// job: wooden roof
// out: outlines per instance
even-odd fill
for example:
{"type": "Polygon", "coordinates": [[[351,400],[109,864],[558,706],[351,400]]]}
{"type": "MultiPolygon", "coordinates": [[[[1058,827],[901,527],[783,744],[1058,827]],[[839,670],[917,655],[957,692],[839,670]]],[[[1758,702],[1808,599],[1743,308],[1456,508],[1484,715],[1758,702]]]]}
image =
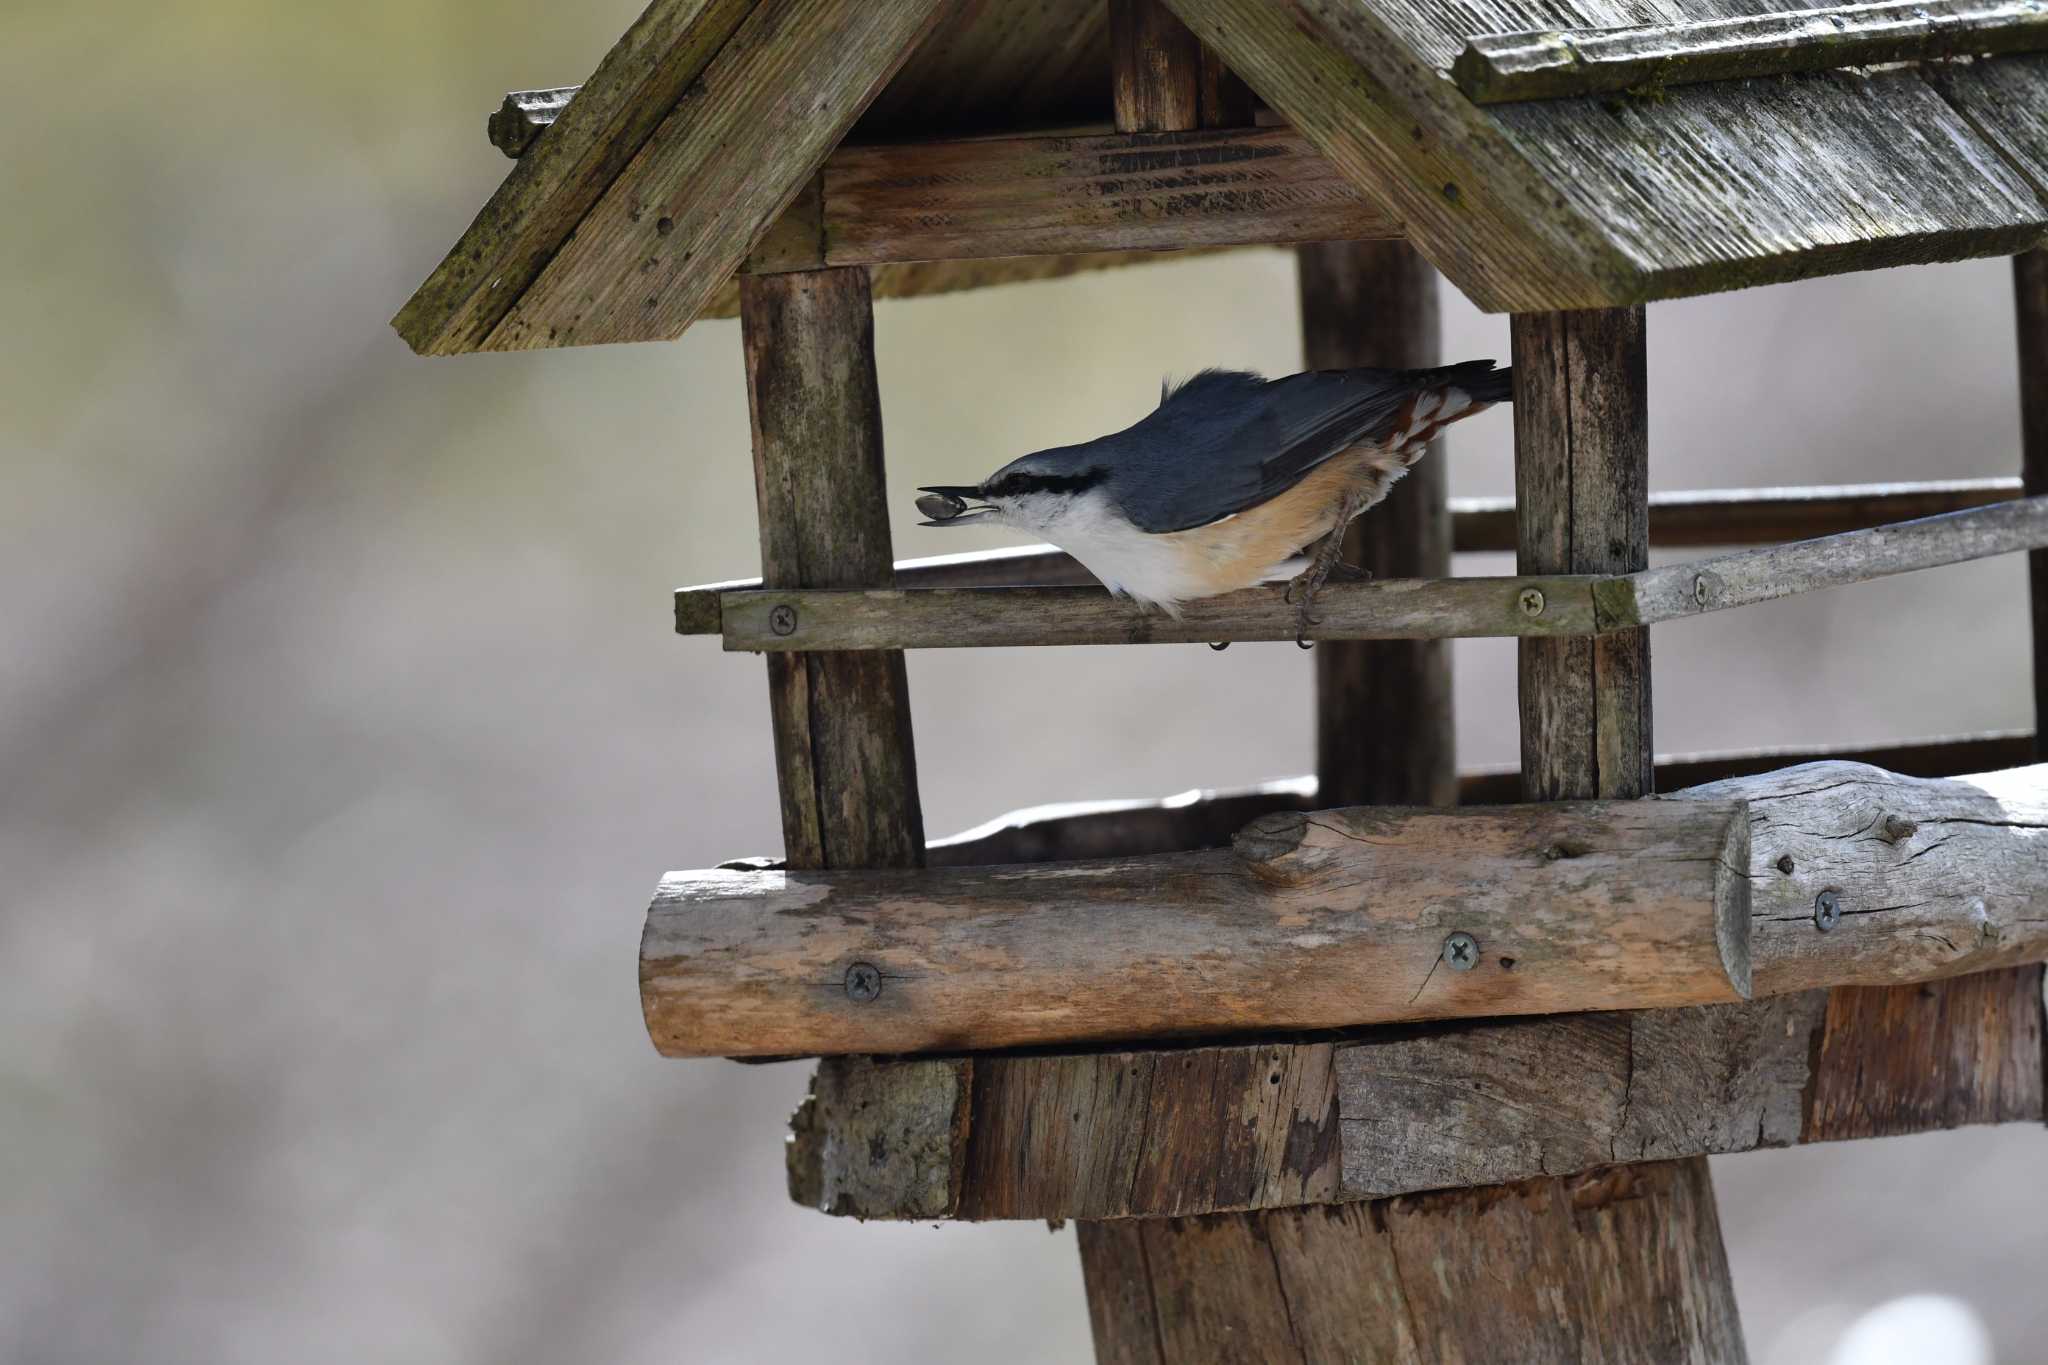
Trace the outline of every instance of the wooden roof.
{"type": "MultiPolygon", "coordinates": [[[[1474,103],[1450,75],[1469,39],[1490,35],[1728,19],[1766,12],[1759,0],[1167,0],[1178,15],[1336,170],[1343,197],[1322,188],[1288,201],[1287,227],[1352,222],[1355,236],[1404,232],[1455,285],[1489,311],[1608,306],[1852,269],[2018,252],[2048,236],[2048,54],[1796,74],[1507,103],[1474,103]]],[[[887,142],[1105,121],[1110,108],[1109,48],[1104,0],[654,0],[394,322],[417,351],[440,354],[672,337],[721,302],[735,272],[763,242],[791,269],[791,245],[828,260],[829,208],[782,220],[842,141],[887,142]]],[[[1254,158],[1273,149],[1213,146],[1189,156],[1254,158]]],[[[1256,240],[1240,235],[1189,233],[1189,246],[1256,240]]],[[[1148,239],[1065,250],[1160,245],[1155,220],[1148,239]]],[[[950,255],[1002,255],[1002,242],[950,255]]]]}

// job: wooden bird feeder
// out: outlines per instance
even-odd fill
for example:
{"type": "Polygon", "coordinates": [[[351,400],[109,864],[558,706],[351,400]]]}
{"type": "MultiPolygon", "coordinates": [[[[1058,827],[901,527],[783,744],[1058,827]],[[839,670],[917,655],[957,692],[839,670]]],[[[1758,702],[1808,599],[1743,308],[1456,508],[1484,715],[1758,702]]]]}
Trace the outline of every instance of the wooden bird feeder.
{"type": "Polygon", "coordinates": [[[741,316],[760,500],[762,576],[677,592],[676,630],[767,656],[786,856],[667,876],[648,915],[640,968],[648,1031],[667,1056],[820,1056],[789,1150],[791,1193],[810,1207],[873,1219],[1075,1219],[1102,1361],[1344,1360],[1739,1361],[1744,1355],[1705,1155],[2043,1117],[2048,779],[2033,733],[1922,740],[1849,750],[1653,757],[1648,627],[1683,617],[1995,554],[2031,551],[2037,714],[2048,691],[2048,120],[2048,13],[2034,0],[1914,0],[1784,12],[1720,0],[1558,0],[1540,32],[1507,0],[1434,7],[1370,0],[655,0],[584,85],[513,94],[489,124],[513,171],[395,324],[423,355],[672,339],[700,316],[741,316]],[[1434,458],[1351,533],[1375,580],[1325,588],[1317,637],[1318,774],[1258,789],[1033,812],[928,844],[915,779],[904,648],[1290,639],[1293,611],[1268,587],[1192,605],[1179,622],[1113,600],[1049,547],[891,564],[870,302],[1129,265],[1169,251],[1296,247],[1310,366],[1437,364],[1433,271],[1512,324],[1516,498],[1448,504],[1434,458]],[[2015,254],[2024,422],[2022,479],[1651,496],[1646,431],[1644,303],[1829,272],[2015,254]],[[1523,761],[1517,773],[1454,771],[1447,638],[1517,636],[1523,761]],[[1515,577],[1450,577],[1453,552],[1513,549],[1515,577]],[[1650,569],[1652,544],[1696,557],[1650,569]]]}

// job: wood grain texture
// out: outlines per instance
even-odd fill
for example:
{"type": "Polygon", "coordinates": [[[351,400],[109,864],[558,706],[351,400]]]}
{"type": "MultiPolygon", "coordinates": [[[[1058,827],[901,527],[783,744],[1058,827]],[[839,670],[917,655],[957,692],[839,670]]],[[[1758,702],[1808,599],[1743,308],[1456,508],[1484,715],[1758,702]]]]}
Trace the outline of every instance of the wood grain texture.
{"type": "Polygon", "coordinates": [[[440,355],[478,349],[695,80],[699,78],[753,7],[753,0],[652,0],[544,137],[518,163],[455,246],[392,321],[397,332],[421,355],[440,355]]]}
{"type": "MultiPolygon", "coordinates": [[[[1317,775],[1328,805],[1375,804],[1449,805],[1457,799],[1450,646],[1442,640],[1332,642],[1315,650],[1317,775]]],[[[1427,368],[1440,362],[1436,271],[1406,243],[1326,243],[1302,247],[1297,256],[1306,368],[1427,368]]],[[[1354,521],[1346,534],[1345,559],[1381,579],[1448,578],[1451,566],[1451,531],[1446,499],[1448,478],[1439,440],[1371,515],[1354,521]]]]}
{"type": "MultiPolygon", "coordinates": [[[[920,1193],[894,1210],[869,1200],[862,1216],[908,1218],[949,1200],[958,1219],[1125,1218],[1257,1210],[1575,1174],[1623,1162],[1735,1153],[1805,1143],[1937,1131],[1972,1124],[2039,1121],[2043,1116],[2042,967],[2034,964],[1925,984],[1815,991],[1738,1004],[1367,1031],[1335,1039],[1100,1053],[975,1057],[972,1118],[949,1161],[960,1181],[944,1202],[920,1193]]],[[[915,1150],[947,1090],[930,1068],[966,1068],[966,1061],[828,1059],[819,1066],[850,1113],[885,1114],[902,1105],[896,1124],[846,1129],[825,1157],[826,1130],[798,1128],[791,1164],[850,1162],[838,1181],[866,1180],[869,1142],[880,1134],[879,1151],[915,1150]]]]}
{"type": "MultiPolygon", "coordinates": [[[[1725,547],[1806,539],[2009,501],[2024,491],[2018,477],[1914,483],[1691,491],[1651,494],[1650,541],[1652,548],[1725,547]]],[[[894,565],[897,589],[1036,585],[1083,587],[1095,579],[1066,553],[1046,544],[901,560],[894,565]]],[[[1450,499],[1449,521],[1454,553],[1512,552],[1516,549],[1515,506],[1513,498],[1450,499]]],[[[676,589],[675,604],[678,634],[719,634],[719,596],[761,587],[761,580],[753,578],[676,589]]],[[[1378,510],[1369,521],[1356,524],[1377,540],[1378,510]]],[[[1411,480],[1430,466],[1420,465],[1411,480]]]]}
{"type": "Polygon", "coordinates": [[[1745,14],[1732,17],[1587,29],[1545,30],[1473,36],[1452,65],[1453,76],[1467,97],[1480,104],[1669,89],[1676,86],[1890,63],[2037,50],[2048,46],[2048,16],[2026,0],[1887,0],[1881,3],[1745,14]]]}
{"type": "MultiPolygon", "coordinates": [[[[857,270],[749,277],[743,331],[765,580],[847,588],[890,581],[892,569],[871,311],[866,273],[857,270]]],[[[900,653],[871,651],[858,654],[785,654],[769,659],[771,710],[787,858],[796,867],[918,867],[924,845],[904,663],[900,653]]]]}
{"type": "Polygon", "coordinates": [[[1681,1361],[1720,1365],[1745,1359],[1723,1258],[1698,1253],[1721,1242],[1703,1165],[1658,1163],[1564,1181],[1550,1180],[1485,1193],[1443,1192],[1363,1205],[1085,1227],[1081,1251],[1090,1283],[1122,1286],[1092,1318],[1098,1360],[1141,1362],[1243,1362],[1568,1360],[1594,1362],[1681,1361]]]}
{"type": "MultiPolygon", "coordinates": [[[[1648,540],[1646,347],[1641,309],[1514,316],[1510,326],[1516,390],[1514,406],[1519,569],[1525,573],[1629,574],[1647,566],[1648,540]]],[[[1642,795],[1652,780],[1648,631],[1630,630],[1597,640],[1523,640],[1518,649],[1524,796],[1530,800],[1642,795]]]]}
{"type": "Polygon", "coordinates": [[[856,124],[855,138],[867,142],[1109,122],[1110,117],[1108,12],[1103,0],[957,0],[856,124]]]}
{"type": "Polygon", "coordinates": [[[1200,126],[1201,44],[1160,0],[1109,0],[1113,108],[1116,127],[1122,132],[1155,132],[1187,130],[1200,126]]]}
{"type": "Polygon", "coordinates": [[[791,1119],[792,1137],[786,1152],[791,1200],[829,1214],[854,1217],[943,1218],[954,1216],[964,1179],[960,1163],[966,1144],[972,1063],[966,1061],[888,1062],[854,1057],[814,1074],[810,1091],[791,1119]]]}
{"type": "MultiPolygon", "coordinates": [[[[2015,310],[2018,340],[2022,446],[2022,481],[2029,496],[2048,495],[2048,249],[2037,249],[2014,258],[2015,310]]],[[[2048,549],[2029,552],[2029,583],[2035,734],[2039,737],[2048,723],[2048,549]]]]}
{"type": "Polygon", "coordinates": [[[916,872],[702,871],[670,874],[655,899],[641,947],[642,1003],[651,1038],[666,1056],[946,1051],[1612,1007],[1646,1007],[1734,999],[1747,988],[1747,825],[1739,802],[1604,803],[1450,811],[1375,809],[1267,816],[1242,832],[1232,850],[1088,863],[916,872]],[[1476,939],[1476,967],[1460,971],[1439,960],[1454,930],[1476,939]],[[855,970],[869,970],[881,988],[865,998],[846,988],[855,970]]]}
{"type": "Polygon", "coordinates": [[[1019,138],[842,148],[824,167],[824,262],[839,266],[944,259],[1168,249],[1399,236],[1400,228],[1297,133],[1287,128],[1247,128],[1151,133],[1019,138]]]}
{"type": "MultiPolygon", "coordinates": [[[[2048,55],[2030,54],[1962,62],[1943,62],[1922,68],[1925,78],[1944,96],[1969,127],[1999,154],[2039,194],[2048,193],[2048,55]]],[[[2015,247],[2016,252],[2039,246],[2039,234],[2034,240],[2015,247]]]]}
{"type": "MultiPolygon", "coordinates": [[[[1189,791],[1161,799],[1104,800],[1053,804],[1008,813],[960,834],[932,841],[926,849],[929,866],[952,867],[1129,856],[1225,847],[1239,830],[1260,816],[1279,811],[1309,812],[1327,806],[1314,775],[1237,788],[1189,791]]],[[[1775,748],[1659,757],[1655,769],[1657,789],[1669,790],[1770,772],[1805,763],[1834,760],[1865,764],[1908,776],[1949,777],[2021,766],[2032,762],[2036,743],[2030,730],[1889,744],[1828,746],[1802,750],[1775,748]]],[[[1518,768],[1469,770],[1459,778],[1459,802],[1466,805],[1510,804],[1522,800],[1518,768]]]]}
{"type": "MultiPolygon", "coordinates": [[[[752,10],[479,347],[500,350],[673,338],[681,333],[847,133],[854,120],[948,6],[949,0],[759,0],[752,10]]],[[[563,121],[581,105],[580,94],[563,121]]]]}

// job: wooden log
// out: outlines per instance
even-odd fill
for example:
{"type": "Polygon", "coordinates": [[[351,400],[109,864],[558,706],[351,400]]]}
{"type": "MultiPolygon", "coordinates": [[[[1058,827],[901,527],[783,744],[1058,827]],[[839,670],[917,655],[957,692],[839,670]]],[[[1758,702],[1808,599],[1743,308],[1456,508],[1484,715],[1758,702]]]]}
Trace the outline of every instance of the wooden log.
{"type": "MultiPolygon", "coordinates": [[[[1165,798],[1061,803],[1007,813],[963,833],[932,841],[926,849],[929,867],[954,867],[1131,856],[1226,847],[1237,832],[1258,817],[1278,811],[1310,812],[1327,806],[1314,775],[1237,788],[1186,792],[1165,798]]],[[[2036,740],[2029,730],[1874,745],[1827,746],[1802,750],[1775,748],[1659,757],[1655,768],[1656,788],[1669,790],[1770,772],[1807,763],[1837,761],[1873,766],[1904,776],[1939,778],[2019,767],[2032,761],[2036,740]]],[[[1521,800],[1519,768],[1470,770],[1459,778],[1459,802],[1465,805],[1511,804],[1521,800]]]]}
{"type": "MultiPolygon", "coordinates": [[[[1326,805],[1379,804],[1448,805],[1457,795],[1450,645],[1442,639],[1334,642],[1315,650],[1317,774],[1326,805]]],[[[1421,368],[1440,363],[1435,271],[1403,242],[1327,243],[1303,247],[1297,253],[1306,367],[1317,370],[1358,367],[1421,368]]],[[[1346,536],[1346,559],[1379,579],[1449,578],[1451,563],[1447,467],[1438,442],[1369,517],[1354,521],[1346,536]]]]}
{"type": "MultiPolygon", "coordinates": [[[[2048,495],[2048,249],[2037,249],[2014,258],[2015,302],[2019,355],[2022,446],[2022,480],[2027,496],[2048,495]]],[[[2036,737],[2048,723],[2048,549],[2034,549],[2029,555],[2030,616],[2036,737]]]]}
{"type": "MultiPolygon", "coordinates": [[[[857,117],[949,6],[948,0],[756,0],[741,23],[530,281],[476,349],[509,350],[671,338],[680,335],[846,135],[857,117]]],[[[586,95],[578,94],[562,120],[574,118],[586,95]]],[[[538,144],[536,155],[555,139],[553,132],[538,144]]]]}
{"type": "Polygon", "coordinates": [[[1042,867],[816,874],[718,870],[669,874],[651,908],[641,950],[642,1003],[651,1038],[663,1054],[715,1056],[954,1050],[1350,1025],[1367,1022],[1666,1005],[1732,999],[1747,991],[1747,823],[1735,802],[1592,803],[1463,811],[1358,809],[1265,817],[1241,833],[1233,850],[1042,867]]]}
{"type": "Polygon", "coordinates": [[[2048,49],[2048,14],[2027,0],[1888,0],[1882,2],[1666,23],[1493,34],[1470,39],[1452,67],[1452,76],[1469,99],[1480,105],[1625,92],[1655,93],[1674,86],[1844,68],[2048,49]]]}
{"type": "Polygon", "coordinates": [[[836,1095],[835,1121],[795,1134],[791,1168],[829,1173],[791,1182],[796,1202],[822,1208],[818,1178],[909,1192],[861,1204],[860,1217],[1006,1219],[1182,1216],[1347,1201],[1596,1170],[1618,1161],[1670,1159],[2044,1118],[2042,968],[2033,964],[1917,985],[1815,991],[1739,1004],[1378,1030],[1350,1037],[1162,1050],[822,1062],[818,1090],[836,1095]],[[972,1117],[940,1151],[928,1139],[964,1089],[972,1117]],[[931,1193],[934,1171],[955,1183],[931,1193]]]}
{"type": "MultiPolygon", "coordinates": [[[[2017,477],[1916,483],[1674,492],[1651,495],[1650,542],[1653,548],[1708,547],[1777,543],[1925,517],[2009,500],[2023,492],[2017,477]]],[[[1087,586],[1097,581],[1069,555],[1049,545],[1033,545],[897,561],[894,578],[898,589],[1013,586],[1087,586]]],[[[1450,499],[1451,540],[1456,553],[1511,552],[1515,549],[1515,505],[1512,498],[1450,499]]],[[[762,586],[756,578],[680,588],[674,596],[679,634],[719,634],[719,596],[762,586]]],[[[1377,513],[1367,527],[1377,533],[1377,513]]]]}
{"type": "MultiPolygon", "coordinates": [[[[890,581],[891,557],[868,279],[861,270],[751,277],[745,286],[743,328],[765,580],[848,588],[890,581]]],[[[787,858],[793,867],[919,867],[923,839],[904,661],[900,651],[777,655],[768,660],[772,720],[787,858]]]]}
{"type": "Polygon", "coordinates": [[[694,81],[698,80],[753,7],[752,0],[654,0],[606,56],[547,137],[522,158],[454,248],[396,316],[393,326],[413,349],[422,354],[450,354],[479,348],[694,81]]]}

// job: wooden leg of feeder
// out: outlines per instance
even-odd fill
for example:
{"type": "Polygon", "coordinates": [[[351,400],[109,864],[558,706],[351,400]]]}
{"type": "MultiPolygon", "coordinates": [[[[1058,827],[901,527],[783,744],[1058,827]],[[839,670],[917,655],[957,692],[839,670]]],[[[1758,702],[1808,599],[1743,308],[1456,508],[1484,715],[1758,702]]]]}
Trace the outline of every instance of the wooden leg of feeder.
{"type": "MultiPolygon", "coordinates": [[[[2048,247],[2015,257],[2015,293],[2018,339],[2024,492],[2029,496],[2048,493],[2048,247]]],[[[2048,665],[2048,550],[2029,553],[2036,758],[2048,753],[2048,665]]]]}
{"type": "MultiPolygon", "coordinates": [[[[742,325],[752,422],[764,582],[774,586],[888,588],[893,581],[869,278],[865,268],[741,276],[742,325]]],[[[923,837],[903,654],[899,651],[768,655],[772,718],[787,858],[799,868],[914,867],[923,864],[923,837]]]]}
{"type": "MultiPolygon", "coordinates": [[[[1319,804],[1325,807],[1371,804],[1449,805],[1458,799],[1449,641],[1390,640],[1321,643],[1315,651],[1319,804]]],[[[1404,241],[1315,243],[1297,251],[1306,366],[1312,370],[1369,366],[1412,369],[1441,363],[1435,270],[1404,241]]],[[[1446,465],[1434,447],[1369,515],[1352,522],[1345,539],[1345,559],[1379,578],[1448,577],[1452,563],[1446,465]]]]}

